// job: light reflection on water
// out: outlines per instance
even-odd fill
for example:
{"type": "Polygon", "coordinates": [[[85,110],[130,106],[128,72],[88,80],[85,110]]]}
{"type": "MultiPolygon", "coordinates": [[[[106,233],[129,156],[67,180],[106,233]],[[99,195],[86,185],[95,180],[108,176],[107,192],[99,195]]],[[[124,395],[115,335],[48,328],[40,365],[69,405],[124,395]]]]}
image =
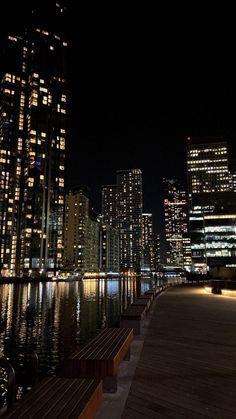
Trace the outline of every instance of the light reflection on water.
{"type": "Polygon", "coordinates": [[[40,364],[40,377],[47,375],[54,375],[59,371],[68,355],[74,351],[78,345],[86,342],[101,328],[118,324],[120,314],[135,297],[143,293],[154,285],[154,280],[149,278],[142,279],[136,278],[124,278],[120,279],[89,279],[79,282],[71,282],[67,283],[59,282],[38,283],[34,284],[8,284],[0,285],[0,356],[6,356],[14,366],[19,383],[29,384],[30,366],[29,354],[34,350],[38,353],[40,364]]]}

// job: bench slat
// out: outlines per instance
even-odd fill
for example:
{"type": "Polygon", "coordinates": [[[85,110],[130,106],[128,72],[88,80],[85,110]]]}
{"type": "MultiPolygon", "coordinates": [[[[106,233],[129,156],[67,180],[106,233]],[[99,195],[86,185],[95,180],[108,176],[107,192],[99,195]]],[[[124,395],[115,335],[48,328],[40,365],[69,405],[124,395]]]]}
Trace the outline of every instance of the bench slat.
{"type": "Polygon", "coordinates": [[[42,419],[67,418],[65,417],[75,418],[88,419],[93,417],[98,407],[100,406],[102,397],[102,385],[100,380],[92,379],[80,379],[58,378],[53,377],[45,379],[31,390],[28,394],[7,412],[3,418],[8,419],[12,418],[25,419],[31,418],[34,419],[42,419]]]}
{"type": "Polygon", "coordinates": [[[132,329],[123,328],[117,329],[119,328],[106,328],[106,333],[102,333],[102,340],[99,336],[99,339],[95,338],[89,343],[71,355],[70,359],[77,359],[96,358],[100,356],[107,359],[109,350],[114,347],[114,344],[120,340],[127,338],[130,333],[132,329]],[[104,341],[106,341],[106,346],[104,349],[104,341]]]}
{"type": "Polygon", "coordinates": [[[84,356],[86,356],[89,351],[93,348],[97,348],[100,344],[102,344],[105,338],[107,338],[108,335],[113,333],[113,329],[111,328],[103,329],[99,335],[94,338],[87,344],[72,354],[70,358],[72,358],[76,357],[80,354],[84,353],[84,356]]]}

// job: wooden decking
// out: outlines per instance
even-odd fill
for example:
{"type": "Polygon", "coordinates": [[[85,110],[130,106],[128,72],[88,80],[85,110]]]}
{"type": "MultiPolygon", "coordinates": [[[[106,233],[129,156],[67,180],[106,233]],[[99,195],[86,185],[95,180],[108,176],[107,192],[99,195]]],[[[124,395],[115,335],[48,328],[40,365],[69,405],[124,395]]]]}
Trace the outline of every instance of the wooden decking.
{"type": "Polygon", "coordinates": [[[158,298],[155,309],[145,340],[143,348],[122,416],[123,419],[159,418],[194,419],[211,418],[218,419],[236,419],[236,299],[228,297],[206,294],[203,288],[187,286],[172,287],[158,298]]]}

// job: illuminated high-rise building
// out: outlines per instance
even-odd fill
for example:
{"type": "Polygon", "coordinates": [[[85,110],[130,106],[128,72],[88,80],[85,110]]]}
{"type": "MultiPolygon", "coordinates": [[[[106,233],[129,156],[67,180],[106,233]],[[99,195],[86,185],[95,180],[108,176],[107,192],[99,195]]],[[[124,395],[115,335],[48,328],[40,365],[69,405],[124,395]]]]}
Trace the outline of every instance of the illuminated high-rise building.
{"type": "Polygon", "coordinates": [[[229,192],[229,175],[228,160],[227,143],[221,138],[216,138],[208,139],[202,138],[204,139],[189,139],[187,145],[187,162],[188,182],[189,196],[191,200],[192,194],[219,192],[229,192]]]}
{"type": "Polygon", "coordinates": [[[129,170],[117,170],[117,191],[118,213],[118,222],[120,245],[120,264],[121,270],[126,271],[130,270],[136,272],[141,270],[142,262],[142,209],[143,205],[142,194],[142,173],[140,169],[133,169],[129,170]]]}
{"type": "Polygon", "coordinates": [[[104,185],[102,188],[102,214],[103,222],[108,225],[114,228],[117,228],[117,185],[104,185]]]}
{"type": "Polygon", "coordinates": [[[88,224],[88,241],[87,239],[88,255],[87,265],[85,268],[86,271],[93,272],[98,272],[99,268],[99,230],[98,215],[94,209],[90,209],[89,211],[88,224]]]}
{"type": "Polygon", "coordinates": [[[204,221],[205,249],[205,253],[207,268],[216,276],[221,275],[225,277],[235,277],[236,271],[236,215],[235,211],[236,205],[236,200],[233,195],[236,195],[231,193],[231,198],[234,203],[234,206],[226,207],[217,211],[217,209],[212,213],[203,215],[204,221]],[[230,212],[230,207],[235,208],[230,212]]]}
{"type": "MultiPolygon", "coordinates": [[[[55,271],[61,266],[62,258],[62,247],[64,200],[65,142],[66,136],[66,57],[67,43],[65,38],[60,32],[58,20],[62,21],[65,13],[65,7],[56,2],[50,9],[50,16],[55,19],[42,19],[42,11],[39,7],[34,9],[30,26],[20,35],[8,35],[1,92],[0,127],[1,177],[0,196],[0,210],[1,264],[3,275],[18,275],[23,272],[44,271],[55,271]]],[[[43,14],[47,16],[47,10],[43,9],[43,14]]]]}
{"type": "Polygon", "coordinates": [[[97,221],[97,215],[89,207],[89,202],[88,189],[83,187],[84,188],[78,188],[71,191],[66,195],[65,204],[65,214],[64,237],[64,252],[63,263],[65,268],[77,268],[81,270],[81,272],[98,271],[99,259],[99,253],[98,249],[99,243],[99,224],[97,221]]]}
{"type": "Polygon", "coordinates": [[[217,265],[222,267],[224,263],[229,265],[235,263],[228,259],[235,256],[234,249],[235,247],[233,233],[233,221],[231,227],[227,226],[229,219],[234,220],[236,204],[236,196],[235,192],[216,192],[218,193],[200,194],[196,194],[193,196],[192,203],[189,214],[189,221],[191,238],[192,263],[194,271],[203,273],[217,265]],[[217,222],[217,213],[219,216],[219,222],[217,222]],[[209,227],[212,222],[211,231],[209,227]]]}
{"type": "Polygon", "coordinates": [[[88,248],[87,244],[88,240],[88,229],[89,207],[89,199],[87,191],[81,188],[77,190],[71,191],[65,196],[65,213],[64,236],[64,247],[63,264],[65,268],[80,268],[84,272],[87,264],[88,256],[88,248]]]}
{"type": "Polygon", "coordinates": [[[5,44],[5,70],[1,84],[0,127],[0,246],[1,250],[0,261],[3,275],[15,275],[17,264],[20,260],[20,225],[22,205],[22,185],[23,167],[24,143],[24,129],[26,86],[26,75],[23,69],[24,62],[23,57],[26,59],[27,49],[21,37],[9,35],[5,44]]]}
{"type": "Polygon", "coordinates": [[[233,171],[231,170],[229,178],[230,180],[230,188],[232,192],[236,192],[236,171],[233,171]]]}
{"type": "Polygon", "coordinates": [[[102,188],[102,223],[100,227],[99,263],[100,269],[106,272],[110,271],[115,272],[119,272],[120,267],[119,248],[119,240],[118,217],[117,187],[117,185],[104,185],[102,188]]]}
{"type": "Polygon", "coordinates": [[[142,249],[143,255],[142,270],[145,271],[151,271],[154,269],[153,246],[153,218],[151,213],[143,213],[142,216],[142,249]]]}
{"type": "Polygon", "coordinates": [[[161,262],[160,251],[160,235],[156,233],[154,233],[153,236],[153,262],[154,266],[153,267],[156,273],[159,267],[161,262]]]}
{"type": "Polygon", "coordinates": [[[100,226],[99,235],[99,267],[102,272],[114,272],[118,273],[120,268],[119,263],[119,237],[118,230],[114,228],[107,224],[102,223],[100,226]]]}
{"type": "Polygon", "coordinates": [[[165,229],[166,245],[167,249],[166,253],[167,257],[167,263],[177,265],[183,266],[184,261],[183,252],[183,237],[188,231],[187,205],[187,201],[186,192],[181,184],[175,179],[164,179],[164,200],[165,222],[165,229]]]}
{"type": "Polygon", "coordinates": [[[183,266],[186,271],[190,272],[192,269],[192,261],[191,244],[191,240],[189,235],[187,234],[185,235],[183,235],[183,266]]]}
{"type": "Polygon", "coordinates": [[[189,205],[189,225],[191,240],[192,266],[194,271],[205,273],[207,270],[207,263],[206,240],[204,224],[204,216],[214,212],[219,206],[220,201],[225,207],[225,199],[228,200],[227,195],[232,189],[232,180],[229,173],[227,144],[223,138],[205,138],[201,139],[191,139],[187,141],[187,167],[188,183],[189,205]]]}

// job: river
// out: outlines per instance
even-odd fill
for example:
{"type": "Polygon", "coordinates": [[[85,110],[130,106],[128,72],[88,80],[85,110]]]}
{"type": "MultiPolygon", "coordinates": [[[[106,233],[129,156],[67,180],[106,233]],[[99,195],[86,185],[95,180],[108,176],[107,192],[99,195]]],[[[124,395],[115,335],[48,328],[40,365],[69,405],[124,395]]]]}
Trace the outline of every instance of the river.
{"type": "Polygon", "coordinates": [[[154,280],[149,278],[128,277],[130,278],[104,279],[88,279],[77,282],[54,282],[19,284],[0,284],[0,357],[7,357],[15,368],[18,387],[25,388],[31,384],[31,355],[33,351],[37,352],[39,359],[39,377],[55,375],[63,366],[64,362],[77,346],[86,342],[95,335],[97,330],[107,326],[114,326],[118,325],[120,313],[132,302],[135,297],[143,293],[154,285],[154,280]]]}

